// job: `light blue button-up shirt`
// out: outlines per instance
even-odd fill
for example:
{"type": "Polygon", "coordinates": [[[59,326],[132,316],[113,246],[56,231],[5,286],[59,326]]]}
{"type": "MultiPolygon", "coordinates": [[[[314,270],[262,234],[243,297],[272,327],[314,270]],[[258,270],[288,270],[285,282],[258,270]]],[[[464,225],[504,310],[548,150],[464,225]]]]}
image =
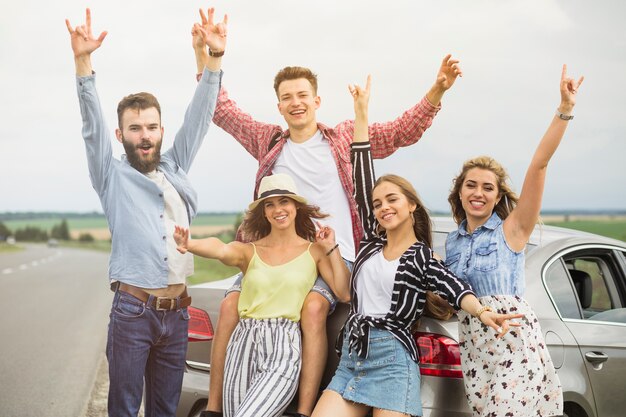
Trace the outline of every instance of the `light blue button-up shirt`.
{"type": "Polygon", "coordinates": [[[455,275],[469,282],[478,297],[490,295],[515,295],[523,297],[525,285],[524,272],[525,258],[524,251],[516,252],[511,249],[506,242],[503,230],[503,223],[499,216],[494,212],[487,222],[479,227],[470,234],[466,229],[466,219],[460,224],[458,230],[451,232],[448,236],[446,242],[446,259],[445,264],[455,275]]]}
{"type": "MultiPolygon", "coordinates": [[[[168,264],[164,215],[165,205],[163,193],[155,183],[131,166],[124,155],[121,160],[113,159],[111,140],[104,118],[95,86],[95,74],[84,77],[77,77],[77,88],[83,124],[82,135],[85,141],[89,171],[91,182],[100,199],[112,235],[112,246],[109,264],[109,278],[144,288],[163,288],[168,286],[168,264]]],[[[223,72],[212,72],[205,69],[191,102],[185,114],[183,125],[176,135],[173,146],[163,154],[158,168],[178,192],[186,206],[190,222],[197,210],[197,196],[188,179],[187,174],[207,132],[212,119],[223,72]]]]}

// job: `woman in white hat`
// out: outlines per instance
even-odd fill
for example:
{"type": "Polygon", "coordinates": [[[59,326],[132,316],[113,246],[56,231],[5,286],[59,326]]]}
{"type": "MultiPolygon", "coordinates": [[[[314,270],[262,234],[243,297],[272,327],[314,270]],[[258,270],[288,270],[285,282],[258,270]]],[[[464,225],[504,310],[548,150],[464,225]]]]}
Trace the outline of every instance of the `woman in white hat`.
{"type": "Polygon", "coordinates": [[[174,235],[180,253],[191,252],[200,256],[216,259],[227,265],[238,267],[244,274],[238,308],[240,320],[228,344],[224,376],[223,416],[281,416],[296,393],[301,366],[301,337],[299,325],[300,313],[304,299],[312,287],[319,272],[341,301],[349,300],[349,272],[338,250],[333,229],[323,226],[316,230],[313,220],[326,217],[317,207],[308,205],[306,199],[298,194],[292,178],[285,174],[275,174],[262,179],[259,189],[259,198],[249,205],[242,227],[245,236],[251,243],[233,242],[226,244],[215,238],[195,240],[189,238],[189,230],[177,226],[174,235]]]}

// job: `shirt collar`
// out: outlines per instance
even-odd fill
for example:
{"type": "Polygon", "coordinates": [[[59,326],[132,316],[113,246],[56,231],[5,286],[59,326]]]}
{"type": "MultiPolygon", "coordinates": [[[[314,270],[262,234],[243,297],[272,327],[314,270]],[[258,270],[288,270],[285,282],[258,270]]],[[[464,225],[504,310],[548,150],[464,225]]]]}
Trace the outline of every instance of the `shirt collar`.
{"type": "MultiPolygon", "coordinates": [[[[319,122],[317,123],[318,129],[322,134],[325,139],[331,140],[332,137],[331,132],[331,128],[319,122]]],[[[290,133],[289,129],[287,129],[282,133],[281,138],[284,139],[290,138],[290,133]]]]}
{"type": "MultiPolygon", "coordinates": [[[[482,228],[485,228],[490,230],[494,230],[503,222],[495,211],[494,211],[488,220],[482,225],[475,229],[474,233],[482,228]]],[[[467,231],[467,219],[464,219],[460,224],[458,230],[460,235],[470,235],[467,231]]]]}

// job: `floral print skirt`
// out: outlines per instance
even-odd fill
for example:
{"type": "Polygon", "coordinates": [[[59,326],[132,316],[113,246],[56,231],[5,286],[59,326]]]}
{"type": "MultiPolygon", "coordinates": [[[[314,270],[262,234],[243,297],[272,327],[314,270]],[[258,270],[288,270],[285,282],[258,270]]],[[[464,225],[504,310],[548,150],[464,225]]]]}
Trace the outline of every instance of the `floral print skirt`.
{"type": "Polygon", "coordinates": [[[546,416],[563,415],[563,400],[561,384],[552,362],[537,319],[529,304],[523,299],[517,296],[499,295],[479,297],[482,305],[488,305],[500,313],[520,313],[526,316],[517,322],[523,323],[521,327],[511,327],[508,333],[501,339],[495,339],[496,334],[493,329],[484,325],[476,318],[463,311],[459,311],[459,341],[466,394],[473,416],[492,417],[499,416],[546,416]]]}

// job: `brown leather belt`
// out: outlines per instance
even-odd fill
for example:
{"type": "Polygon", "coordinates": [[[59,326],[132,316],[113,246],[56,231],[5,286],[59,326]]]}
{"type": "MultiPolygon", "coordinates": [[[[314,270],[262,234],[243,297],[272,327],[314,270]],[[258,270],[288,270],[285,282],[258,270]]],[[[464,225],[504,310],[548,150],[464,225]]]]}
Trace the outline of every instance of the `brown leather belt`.
{"type": "Polygon", "coordinates": [[[188,296],[186,287],[179,297],[172,298],[166,297],[160,297],[154,296],[150,298],[151,294],[137,287],[124,283],[118,282],[118,290],[125,292],[131,295],[149,305],[156,310],[175,310],[187,307],[191,304],[192,297],[188,296]],[[152,302],[148,303],[149,299],[152,302]]]}

